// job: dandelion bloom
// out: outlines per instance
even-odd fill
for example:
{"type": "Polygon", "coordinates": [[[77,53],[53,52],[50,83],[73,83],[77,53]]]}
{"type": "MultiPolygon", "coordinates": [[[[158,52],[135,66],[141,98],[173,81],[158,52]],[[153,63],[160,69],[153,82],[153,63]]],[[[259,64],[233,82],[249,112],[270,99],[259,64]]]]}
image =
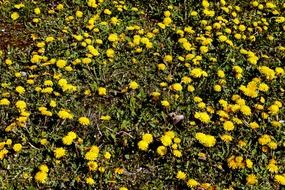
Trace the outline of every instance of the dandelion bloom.
{"type": "Polygon", "coordinates": [[[89,170],[92,171],[96,171],[98,168],[98,163],[94,161],[89,161],[87,164],[89,170]]]}
{"type": "Polygon", "coordinates": [[[147,151],[148,149],[149,143],[146,141],[142,140],[138,142],[138,146],[140,150],[147,151]]]}
{"type": "Polygon", "coordinates": [[[142,140],[146,141],[148,143],[152,143],[153,142],[153,138],[152,134],[147,133],[143,135],[142,140]]]}
{"type": "Polygon", "coordinates": [[[133,81],[132,80],[129,84],[129,87],[133,90],[137,89],[139,86],[137,82],[133,81]]]}
{"type": "Polygon", "coordinates": [[[16,107],[19,109],[25,109],[27,106],[25,102],[20,100],[21,101],[17,101],[16,103],[16,107]]]}
{"type": "Polygon", "coordinates": [[[20,152],[22,149],[22,145],[18,143],[13,146],[13,150],[16,152],[20,152]]]}
{"type": "Polygon", "coordinates": [[[54,152],[54,156],[58,159],[66,155],[66,150],[64,148],[60,147],[61,148],[57,148],[52,152],[54,152]]]}
{"type": "Polygon", "coordinates": [[[89,177],[86,178],[86,183],[89,185],[94,185],[95,184],[95,180],[93,178],[89,177]]]}
{"type": "Polygon", "coordinates": [[[98,157],[99,153],[99,148],[96,146],[92,146],[90,150],[85,154],[85,159],[90,160],[88,161],[93,161],[98,157]]]}
{"type": "Polygon", "coordinates": [[[157,148],[157,152],[160,156],[164,156],[167,152],[167,148],[164,146],[160,146],[157,148]]]}
{"type": "Polygon", "coordinates": [[[16,89],[16,91],[20,94],[24,94],[25,92],[25,88],[21,86],[17,86],[16,89]]]}
{"type": "Polygon", "coordinates": [[[48,176],[46,172],[40,171],[36,173],[35,177],[34,177],[37,182],[41,183],[45,183],[47,179],[48,176]]]}
{"type": "Polygon", "coordinates": [[[107,49],[106,53],[107,57],[112,58],[114,58],[115,52],[113,49],[107,49]]]}
{"type": "Polygon", "coordinates": [[[111,34],[110,34],[108,38],[108,39],[110,42],[114,42],[118,41],[118,35],[115,33],[111,34]]]}
{"type": "Polygon", "coordinates": [[[201,132],[197,133],[196,132],[195,138],[202,144],[206,147],[211,147],[215,145],[216,144],[216,140],[214,136],[203,134],[205,133],[199,133],[201,132]]]}
{"type": "Polygon", "coordinates": [[[108,115],[104,115],[106,116],[101,116],[100,119],[106,121],[108,121],[112,118],[108,115]]]}
{"type": "Polygon", "coordinates": [[[174,58],[170,55],[166,55],[163,59],[166,63],[167,62],[171,63],[173,59],[174,58]]]}
{"type": "Polygon", "coordinates": [[[63,110],[59,111],[57,115],[60,117],[58,118],[65,119],[73,119],[73,115],[67,111],[66,110],[63,110]]]}
{"type": "Polygon", "coordinates": [[[211,121],[210,117],[207,112],[195,112],[194,116],[195,118],[200,120],[201,122],[205,123],[209,123],[211,121]]]}
{"type": "Polygon", "coordinates": [[[225,121],[227,122],[224,122],[223,126],[226,131],[232,131],[234,129],[234,125],[233,122],[229,121],[225,121]]]}
{"type": "Polygon", "coordinates": [[[194,179],[190,179],[187,181],[187,185],[188,187],[192,187],[192,188],[197,186],[200,184],[194,179]]]}
{"type": "Polygon", "coordinates": [[[41,13],[40,7],[39,9],[38,7],[34,9],[34,13],[38,15],[39,14],[41,13]]]}
{"type": "Polygon", "coordinates": [[[264,145],[269,144],[267,143],[271,142],[271,137],[269,135],[265,134],[261,136],[258,140],[259,144],[264,145]]]}
{"type": "Polygon", "coordinates": [[[105,160],[106,159],[110,159],[111,158],[111,154],[108,152],[107,151],[104,155],[105,160]]]}
{"type": "Polygon", "coordinates": [[[275,175],[274,178],[274,180],[278,183],[282,185],[285,185],[285,176],[283,175],[275,175]]]}
{"type": "Polygon", "coordinates": [[[5,105],[6,106],[10,105],[10,101],[6,98],[4,98],[0,100],[0,105],[5,105]]]}
{"type": "Polygon", "coordinates": [[[86,126],[90,125],[90,120],[86,117],[80,117],[78,120],[80,124],[86,126]]]}
{"type": "Polygon", "coordinates": [[[170,105],[170,103],[166,100],[162,100],[164,101],[161,101],[162,106],[167,107],[171,106],[170,105]]]}
{"type": "Polygon", "coordinates": [[[70,136],[68,134],[66,137],[65,135],[62,139],[63,144],[66,145],[71,145],[74,139],[70,136]]]}
{"type": "Polygon", "coordinates": [[[20,16],[18,12],[13,12],[11,15],[12,20],[17,20],[20,16]]]}
{"type": "Polygon", "coordinates": [[[248,185],[255,185],[258,181],[255,175],[253,174],[251,174],[247,176],[246,180],[248,185]]]}
{"type": "Polygon", "coordinates": [[[101,96],[103,96],[107,95],[107,89],[103,87],[99,87],[98,90],[98,94],[101,96]]]}
{"type": "Polygon", "coordinates": [[[66,66],[67,62],[66,60],[60,60],[62,59],[58,60],[56,63],[56,65],[58,68],[62,68],[66,66]]]}
{"type": "Polygon", "coordinates": [[[221,136],[221,139],[225,142],[227,143],[232,141],[233,139],[234,138],[230,135],[225,134],[221,136]]]}
{"type": "Polygon", "coordinates": [[[181,180],[185,180],[186,179],[186,175],[185,172],[179,171],[178,171],[176,175],[176,178],[181,180]]]}
{"type": "Polygon", "coordinates": [[[39,166],[40,171],[45,172],[47,173],[49,170],[48,166],[45,164],[43,164],[39,166]]]}
{"type": "Polygon", "coordinates": [[[178,150],[173,150],[173,155],[176,157],[180,158],[182,156],[182,152],[178,150]]]}
{"type": "Polygon", "coordinates": [[[164,146],[170,146],[172,144],[172,140],[171,137],[170,137],[167,135],[163,135],[160,139],[160,140],[164,146]]]}
{"type": "Polygon", "coordinates": [[[181,84],[177,83],[176,83],[172,85],[172,90],[177,91],[177,92],[182,91],[183,88],[182,88],[181,84]]]}

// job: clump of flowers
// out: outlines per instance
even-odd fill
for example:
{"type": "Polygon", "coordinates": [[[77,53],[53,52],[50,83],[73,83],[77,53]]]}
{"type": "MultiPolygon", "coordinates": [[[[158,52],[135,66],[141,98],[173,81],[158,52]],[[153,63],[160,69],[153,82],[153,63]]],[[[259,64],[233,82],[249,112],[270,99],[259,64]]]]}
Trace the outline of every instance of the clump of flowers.
{"type": "Polygon", "coordinates": [[[195,138],[203,145],[206,147],[212,147],[216,144],[216,140],[214,136],[205,134],[200,132],[195,134],[195,138]]]}
{"type": "Polygon", "coordinates": [[[170,148],[173,155],[178,158],[182,157],[182,152],[178,149],[180,142],[181,144],[181,139],[177,137],[176,136],[174,131],[166,131],[160,138],[160,140],[162,144],[161,146],[158,146],[156,152],[161,156],[162,156],[166,155],[168,147],[170,148]]]}
{"type": "Polygon", "coordinates": [[[57,115],[60,117],[58,118],[65,119],[73,119],[73,114],[72,114],[67,110],[63,110],[65,109],[61,110],[60,110],[57,115]]]}
{"type": "Polygon", "coordinates": [[[68,132],[68,134],[62,138],[62,141],[64,145],[71,145],[73,142],[77,137],[76,133],[72,131],[70,132],[68,132]]]}
{"type": "Polygon", "coordinates": [[[34,178],[36,182],[42,183],[46,183],[47,181],[49,169],[47,166],[48,165],[43,164],[39,166],[39,171],[35,174],[34,178]]]}
{"type": "Polygon", "coordinates": [[[85,159],[89,161],[93,161],[96,160],[99,154],[99,147],[95,145],[93,145],[87,153],[86,151],[85,158],[85,159]]]}
{"type": "Polygon", "coordinates": [[[153,142],[153,138],[152,134],[148,133],[142,135],[142,141],[141,139],[138,143],[138,147],[140,150],[147,151],[149,146],[149,144],[153,142]]]}

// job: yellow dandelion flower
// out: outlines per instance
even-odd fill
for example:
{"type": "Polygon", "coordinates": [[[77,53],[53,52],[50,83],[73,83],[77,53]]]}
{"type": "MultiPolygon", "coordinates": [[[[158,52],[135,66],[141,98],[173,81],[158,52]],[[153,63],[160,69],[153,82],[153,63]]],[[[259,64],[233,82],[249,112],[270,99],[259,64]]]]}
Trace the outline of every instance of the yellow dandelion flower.
{"type": "Polygon", "coordinates": [[[24,87],[20,86],[17,86],[15,90],[17,90],[15,91],[19,93],[20,94],[26,93],[24,92],[26,91],[24,87]]]}
{"type": "Polygon", "coordinates": [[[20,16],[18,12],[13,12],[11,15],[12,20],[17,20],[20,16]]]}
{"type": "Polygon", "coordinates": [[[185,180],[186,178],[186,173],[179,170],[176,175],[176,178],[180,180],[185,180]]]}
{"type": "Polygon", "coordinates": [[[157,148],[157,152],[160,156],[164,156],[167,152],[167,148],[164,146],[160,146],[157,148]]]}
{"type": "Polygon", "coordinates": [[[205,133],[199,133],[201,132],[197,133],[196,133],[195,137],[200,143],[206,147],[212,147],[216,144],[216,140],[214,136],[203,134],[205,133]]]}
{"type": "Polygon", "coordinates": [[[175,136],[175,132],[173,131],[168,131],[164,133],[166,134],[165,135],[169,136],[172,140],[175,136]]]}
{"type": "Polygon", "coordinates": [[[274,180],[278,183],[282,185],[285,185],[285,175],[275,175],[274,178],[274,180]]]}
{"type": "Polygon", "coordinates": [[[66,60],[60,60],[62,59],[58,60],[56,63],[56,66],[59,68],[64,68],[66,66],[67,62],[66,60]]]}
{"type": "Polygon", "coordinates": [[[195,118],[200,120],[201,122],[205,123],[209,123],[211,120],[209,115],[207,114],[209,113],[203,112],[195,112],[194,116],[195,118]]]}
{"type": "Polygon", "coordinates": [[[123,174],[124,172],[124,168],[115,168],[115,173],[118,174],[123,174]]]}
{"type": "Polygon", "coordinates": [[[89,177],[86,178],[86,183],[89,185],[94,185],[95,184],[95,180],[93,178],[89,177]]]}
{"type": "Polygon", "coordinates": [[[98,163],[94,161],[89,161],[87,164],[89,170],[92,171],[96,171],[98,168],[98,163]]]}
{"type": "Polygon", "coordinates": [[[181,84],[177,83],[176,83],[172,85],[172,90],[177,91],[178,92],[183,90],[181,89],[183,89],[181,84]]]}
{"type": "Polygon", "coordinates": [[[45,164],[41,164],[39,167],[39,169],[40,171],[48,173],[49,169],[47,165],[45,164]]]}
{"type": "Polygon", "coordinates": [[[225,134],[221,136],[221,139],[225,142],[227,143],[232,141],[233,139],[234,138],[230,135],[225,134]]]}
{"type": "Polygon", "coordinates": [[[278,173],[279,168],[278,167],[275,163],[269,163],[267,166],[268,171],[272,173],[278,173]]]}
{"type": "Polygon", "coordinates": [[[198,186],[200,184],[194,179],[189,179],[187,182],[187,186],[193,188],[198,186]]]}
{"type": "Polygon", "coordinates": [[[106,121],[108,121],[112,118],[108,115],[104,116],[101,116],[100,119],[106,121]]]}
{"type": "Polygon", "coordinates": [[[167,62],[171,63],[173,59],[174,58],[170,55],[166,55],[163,59],[166,63],[167,62]]]}
{"type": "Polygon", "coordinates": [[[15,152],[20,152],[22,149],[22,145],[18,143],[16,144],[14,144],[13,149],[15,152]]]}
{"type": "Polygon", "coordinates": [[[41,13],[40,7],[39,9],[38,7],[34,9],[34,13],[38,15],[41,13]]]}
{"type": "Polygon", "coordinates": [[[170,146],[172,143],[172,138],[171,137],[167,135],[163,135],[160,139],[160,140],[164,146],[170,146]]]}
{"type": "Polygon", "coordinates": [[[76,11],[75,15],[77,16],[75,17],[82,18],[83,16],[83,12],[78,10],[79,11],[76,11]]]}
{"type": "Polygon", "coordinates": [[[173,150],[173,155],[176,157],[180,158],[182,156],[182,152],[178,150],[173,150]]]}
{"type": "Polygon", "coordinates": [[[233,122],[229,121],[225,121],[227,122],[224,122],[223,126],[226,131],[230,131],[234,129],[234,125],[233,122]]]}
{"type": "Polygon", "coordinates": [[[267,143],[271,142],[271,137],[269,135],[265,134],[261,136],[261,138],[260,136],[258,140],[259,144],[264,145],[269,144],[267,143]]]}
{"type": "Polygon", "coordinates": [[[167,100],[163,100],[162,102],[161,100],[161,105],[165,107],[169,107],[170,105],[170,104],[167,100]]]}
{"type": "Polygon", "coordinates": [[[114,42],[118,41],[118,35],[115,33],[111,34],[110,34],[108,38],[108,39],[110,42],[114,42]]]}
{"type": "Polygon", "coordinates": [[[4,98],[0,100],[0,105],[5,105],[6,106],[10,105],[10,101],[6,98],[4,98]]]}
{"type": "Polygon", "coordinates": [[[162,63],[161,63],[157,65],[158,70],[164,71],[166,69],[166,65],[162,63]]]}
{"type": "Polygon", "coordinates": [[[114,58],[115,52],[113,49],[107,49],[106,53],[107,57],[112,58],[114,58]]]}
{"type": "Polygon", "coordinates": [[[34,177],[37,182],[41,183],[45,183],[47,180],[48,174],[47,173],[43,171],[40,171],[36,173],[35,177],[34,177]]]}
{"type": "Polygon", "coordinates": [[[152,143],[153,142],[153,138],[152,134],[147,133],[143,135],[142,140],[148,143],[152,143]]]}
{"type": "Polygon", "coordinates": [[[147,151],[148,149],[149,143],[146,141],[142,140],[138,142],[138,146],[140,150],[147,151]]]}
{"type": "Polygon", "coordinates": [[[111,158],[111,154],[109,152],[105,152],[104,157],[106,159],[110,159],[111,158]]]}
{"type": "Polygon", "coordinates": [[[18,101],[16,102],[16,106],[17,108],[23,110],[24,108],[25,110],[27,106],[25,102],[20,100],[21,101],[18,101]]]}
{"type": "Polygon", "coordinates": [[[275,105],[271,105],[268,109],[270,114],[273,115],[279,114],[278,113],[279,111],[279,107],[278,106],[274,104],[275,105]]]}
{"type": "Polygon", "coordinates": [[[64,148],[60,147],[61,148],[57,148],[53,151],[54,153],[55,158],[59,159],[60,158],[66,155],[66,150],[64,148]]]}
{"type": "Polygon", "coordinates": [[[78,120],[78,121],[80,124],[85,126],[90,125],[90,120],[86,117],[80,117],[78,120]]]}
{"type": "Polygon", "coordinates": [[[137,89],[139,86],[139,84],[137,82],[133,81],[132,80],[129,84],[129,87],[133,90],[137,89]]]}
{"type": "Polygon", "coordinates": [[[47,145],[48,141],[47,139],[41,139],[40,142],[41,145],[47,145]]]}
{"type": "Polygon", "coordinates": [[[251,115],[251,111],[250,107],[246,105],[242,105],[240,108],[240,110],[243,114],[247,116],[251,115]]]}
{"type": "Polygon", "coordinates": [[[246,159],[246,167],[250,169],[253,167],[253,163],[250,159],[246,159]]]}
{"type": "Polygon", "coordinates": [[[66,145],[71,145],[74,139],[70,136],[68,134],[66,137],[65,135],[62,139],[63,144],[66,145]]]}
{"type": "Polygon", "coordinates": [[[65,119],[73,119],[73,115],[67,111],[66,110],[63,110],[59,111],[57,115],[60,117],[58,118],[65,119]]]}
{"type": "Polygon", "coordinates": [[[103,96],[107,95],[107,89],[103,87],[99,87],[98,90],[98,94],[101,96],[103,96]]]}
{"type": "Polygon", "coordinates": [[[248,175],[246,179],[247,183],[247,185],[255,185],[258,181],[256,175],[252,174],[251,174],[249,175],[248,175]]]}

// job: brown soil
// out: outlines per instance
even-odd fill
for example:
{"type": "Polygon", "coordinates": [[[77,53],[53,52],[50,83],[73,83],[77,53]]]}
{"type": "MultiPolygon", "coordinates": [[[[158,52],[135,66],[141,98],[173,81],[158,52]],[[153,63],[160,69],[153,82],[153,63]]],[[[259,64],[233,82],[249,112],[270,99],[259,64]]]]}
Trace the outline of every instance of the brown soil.
{"type": "Polygon", "coordinates": [[[4,22],[0,20],[0,49],[4,50],[5,52],[9,46],[11,47],[24,48],[28,46],[32,43],[31,37],[31,32],[28,31],[28,30],[23,24],[19,23],[12,23],[14,24],[4,22]]]}

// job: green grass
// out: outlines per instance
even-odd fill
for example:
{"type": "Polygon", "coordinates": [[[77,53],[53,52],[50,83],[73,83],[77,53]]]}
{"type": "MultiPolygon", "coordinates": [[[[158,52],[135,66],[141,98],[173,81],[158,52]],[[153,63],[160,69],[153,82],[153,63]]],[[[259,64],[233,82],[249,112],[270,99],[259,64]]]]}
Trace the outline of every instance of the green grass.
{"type": "Polygon", "coordinates": [[[206,1],[177,1],[173,0],[161,1],[116,1],[104,0],[94,9],[85,1],[74,0],[50,1],[31,1],[23,0],[24,7],[17,9],[19,1],[0,1],[0,185],[0,189],[121,189],[128,189],[241,189],[260,190],[284,189],[285,181],[285,172],[284,149],[285,145],[284,130],[284,83],[284,22],[276,21],[284,19],[285,5],[283,1],[273,1],[275,8],[269,8],[270,4],[265,1],[256,1],[260,7],[254,7],[254,1],[229,1],[223,6],[223,1],[211,2],[206,10],[206,1]],[[85,155],[93,145],[99,147],[99,153],[94,153],[99,168],[95,171],[90,171],[85,155]],[[228,159],[232,156],[240,156],[244,159],[236,170],[231,167],[228,159]],[[72,130],[77,136],[70,145],[63,143],[62,139],[72,130]],[[58,114],[63,108],[73,115],[73,119],[64,119],[58,114]],[[184,115],[182,122],[175,124],[169,114],[184,115]],[[41,181],[37,177],[44,163],[49,170],[41,173],[48,176],[41,181]],[[227,132],[223,126],[225,121],[233,121],[234,129],[227,132]],[[61,147],[66,150],[65,155],[57,159],[54,151],[61,147]],[[275,173],[269,171],[268,164],[275,161],[279,169],[275,173]],[[28,105],[26,109],[17,109],[16,104],[20,99],[28,105]],[[207,76],[195,77],[194,69],[201,69],[207,76]],[[157,148],[164,145],[168,152],[164,155],[159,155],[157,148]],[[85,126],[78,120],[82,117],[87,117],[91,123],[85,126]],[[209,116],[208,122],[196,116],[201,112],[209,116]],[[100,54],[92,56],[88,45],[93,46],[100,54]],[[215,142],[208,136],[202,138],[196,137],[197,132],[213,136],[215,142]],[[245,103],[252,112],[247,115],[241,108],[245,103]],[[107,38],[115,32],[119,38],[113,42],[107,38]],[[262,138],[265,134],[270,135],[270,141],[262,144],[262,138]],[[170,147],[160,138],[168,136],[171,140],[170,147]],[[59,59],[67,61],[63,68],[56,64],[59,59]],[[142,140],[147,133],[152,135],[153,141],[142,140]],[[234,69],[238,65],[242,71],[240,79],[234,69]],[[231,141],[222,140],[221,136],[226,134],[232,137],[231,141]],[[98,91],[100,87],[106,88],[106,95],[100,95],[98,91]],[[248,177],[252,173],[256,178],[251,186],[248,177]],[[115,51],[114,55],[108,56],[106,52],[109,48],[115,51]],[[213,16],[204,14],[205,10],[215,11],[213,16]],[[195,179],[199,184],[191,186],[189,179],[195,179]],[[185,172],[186,178],[177,176],[178,171],[185,172]],[[240,87],[255,83],[243,92],[240,87]],[[16,11],[20,17],[14,20],[11,16],[16,11]],[[133,89],[129,82],[136,82],[139,86],[133,89]],[[90,29],[91,17],[97,17],[93,22],[94,26],[90,29]],[[255,122],[260,126],[255,129],[249,125],[255,122]],[[228,41],[223,42],[218,38],[224,35],[228,41]],[[165,70],[160,70],[158,64],[165,64],[165,70]],[[46,87],[51,87],[53,92],[45,93],[46,87]],[[82,11],[83,17],[77,16],[75,11],[82,11]],[[167,24],[167,15],[169,10],[171,22],[167,24]],[[268,90],[261,90],[263,84],[269,86],[268,90]],[[139,142],[148,144],[146,148],[139,146],[139,142]],[[54,37],[54,41],[46,42],[47,37],[54,37]],[[165,60],[166,55],[171,55],[172,61],[165,60]],[[36,14],[34,8],[39,8],[42,13],[36,14]],[[176,149],[180,151],[181,157],[174,154],[176,149]],[[135,37],[139,35],[141,39],[135,44],[135,37]],[[162,105],[164,100],[169,102],[169,106],[162,105]],[[62,79],[66,79],[67,84],[61,85],[62,79]],[[101,117],[110,116],[111,120],[105,120],[101,117]],[[105,153],[111,153],[111,158],[106,158],[105,153]],[[88,184],[88,180],[94,179],[94,184],[88,184]],[[175,138],[170,135],[166,131],[175,133],[175,138]],[[18,152],[16,148],[20,143],[22,147],[18,152]],[[188,76],[191,82],[182,81],[188,76]],[[51,106],[50,101],[55,101],[57,105],[51,106]],[[158,97],[153,96],[153,92],[159,92],[158,97]],[[240,25],[245,25],[245,32],[241,29],[240,25]],[[83,63],[89,57],[91,63],[83,63]],[[21,93],[19,86],[24,88],[25,92],[21,93]],[[38,109],[46,109],[50,115],[38,109]],[[45,85],[52,80],[53,86],[45,85]],[[40,56],[40,60],[35,61],[35,56],[40,56]],[[106,9],[111,11],[110,15],[106,14],[106,9]],[[77,40],[76,36],[81,35],[82,39],[77,40]],[[218,84],[221,90],[214,89],[218,84]],[[234,112],[235,105],[240,107],[234,112]],[[279,109],[273,114],[274,107],[279,109]],[[190,50],[185,47],[190,43],[190,50]],[[9,103],[4,106],[6,98],[9,103]],[[64,6],[59,10],[59,4],[64,6]],[[251,168],[249,162],[254,163],[251,168]],[[190,26],[194,32],[189,31],[190,26]]]}

